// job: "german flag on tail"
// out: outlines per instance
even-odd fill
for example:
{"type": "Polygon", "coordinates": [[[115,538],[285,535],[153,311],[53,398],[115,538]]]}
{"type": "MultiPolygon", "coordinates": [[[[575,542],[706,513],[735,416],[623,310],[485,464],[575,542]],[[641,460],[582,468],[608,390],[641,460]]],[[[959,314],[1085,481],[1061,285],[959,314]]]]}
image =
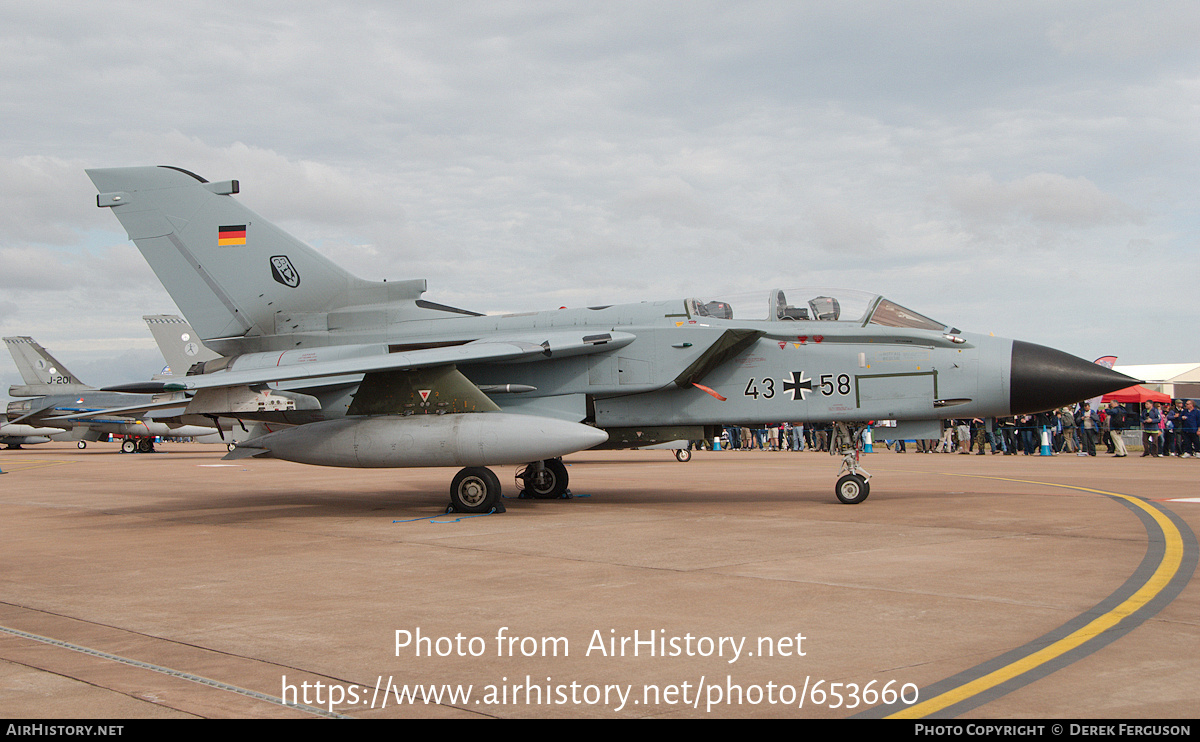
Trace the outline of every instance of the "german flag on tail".
{"type": "Polygon", "coordinates": [[[246,244],[246,225],[223,226],[218,226],[218,246],[234,246],[246,244]]]}

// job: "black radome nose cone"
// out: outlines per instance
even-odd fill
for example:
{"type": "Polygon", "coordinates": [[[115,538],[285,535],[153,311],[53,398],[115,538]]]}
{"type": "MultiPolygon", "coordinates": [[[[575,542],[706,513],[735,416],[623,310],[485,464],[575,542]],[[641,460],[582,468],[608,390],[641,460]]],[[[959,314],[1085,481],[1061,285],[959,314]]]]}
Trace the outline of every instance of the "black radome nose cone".
{"type": "Polygon", "coordinates": [[[1010,385],[1010,414],[1028,414],[1061,407],[1137,384],[1137,380],[1115,371],[1058,350],[1035,344],[1013,340],[1010,385]]]}

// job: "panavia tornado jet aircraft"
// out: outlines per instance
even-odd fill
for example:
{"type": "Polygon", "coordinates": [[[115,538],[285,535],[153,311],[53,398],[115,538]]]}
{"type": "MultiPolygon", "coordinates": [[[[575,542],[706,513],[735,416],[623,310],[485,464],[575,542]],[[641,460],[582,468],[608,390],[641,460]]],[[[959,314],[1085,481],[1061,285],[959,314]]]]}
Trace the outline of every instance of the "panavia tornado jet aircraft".
{"type": "Polygon", "coordinates": [[[104,434],[124,435],[121,451],[127,453],[153,451],[153,438],[164,436],[194,437],[218,432],[210,426],[182,424],[177,418],[182,407],[177,394],[135,395],[99,390],[82,382],[29,336],[3,338],[26,384],[9,388],[10,396],[28,398],[10,402],[7,407],[8,423],[0,431],[0,441],[14,447],[23,443],[39,443],[54,439],[75,440],[81,450],[104,434]],[[129,416],[134,413],[154,410],[147,415],[129,416]],[[177,398],[168,405],[176,409],[173,413],[167,408],[167,400],[177,398]]]}
{"type": "Polygon", "coordinates": [[[652,302],[492,316],[426,301],[424,279],[377,283],[354,277],[239,203],[237,181],[210,182],[177,167],[136,167],[87,171],[99,192],[97,206],[112,210],[206,346],[223,357],[192,367],[188,376],[160,387],[192,394],[187,412],[295,424],[290,428],[240,443],[230,457],[261,456],[319,465],[358,467],[463,466],[451,485],[451,507],[468,513],[501,509],[499,480],[487,466],[525,464],[519,481],[535,497],[559,497],[566,489],[567,472],[557,457],[587,448],[637,446],[714,436],[723,424],[835,422],[843,473],[834,492],[845,503],[866,499],[869,475],[858,466],[857,431],[866,420],[902,420],[890,437],[939,437],[941,418],[1009,415],[1045,410],[1130,385],[1135,380],[1065,353],[1024,342],[963,332],[876,295],[823,289],[769,290],[756,297],[695,296],[652,302]],[[255,405],[279,395],[293,403],[286,409],[256,409],[255,405]]]}

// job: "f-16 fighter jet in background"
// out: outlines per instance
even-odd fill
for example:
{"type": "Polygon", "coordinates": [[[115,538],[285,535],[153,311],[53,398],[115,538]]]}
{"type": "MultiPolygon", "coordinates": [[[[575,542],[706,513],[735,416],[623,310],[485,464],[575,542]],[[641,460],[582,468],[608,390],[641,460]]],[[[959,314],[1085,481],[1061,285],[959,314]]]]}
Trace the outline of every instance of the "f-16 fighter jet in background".
{"type": "MultiPolygon", "coordinates": [[[[8,403],[7,414],[9,421],[0,434],[17,437],[27,428],[31,430],[20,443],[46,442],[38,438],[75,440],[80,449],[106,434],[123,435],[122,452],[152,452],[155,437],[196,437],[217,432],[214,427],[184,424],[174,417],[180,413],[162,409],[164,401],[183,395],[128,394],[99,390],[82,382],[29,336],[3,338],[26,384],[9,388],[9,395],[24,398],[8,403]],[[132,415],[149,409],[155,410],[145,415],[132,415]]],[[[174,407],[182,407],[176,399],[174,407]]]]}

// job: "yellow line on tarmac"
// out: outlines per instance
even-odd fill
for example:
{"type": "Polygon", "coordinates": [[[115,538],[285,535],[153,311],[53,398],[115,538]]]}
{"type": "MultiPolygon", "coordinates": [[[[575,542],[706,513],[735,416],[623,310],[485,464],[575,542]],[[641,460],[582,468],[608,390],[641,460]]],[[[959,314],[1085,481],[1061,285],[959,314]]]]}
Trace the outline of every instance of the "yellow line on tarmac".
{"type": "Polygon", "coordinates": [[[12,472],[57,465],[76,463],[75,461],[53,460],[8,460],[0,459],[0,470],[7,474],[12,472]]]}
{"type": "Polygon", "coordinates": [[[950,476],[964,476],[1064,488],[1100,494],[1121,499],[1148,513],[1161,528],[1165,541],[1165,548],[1162,560],[1153,574],[1136,592],[1119,605],[1062,639],[1019,660],[972,681],[886,717],[903,719],[922,718],[965,700],[1014,678],[1058,657],[1097,637],[1143,607],[1166,587],[1181,565],[1183,553],[1183,540],[1180,531],[1161,512],[1137,498],[1121,494],[1083,487],[1026,480],[974,475],[946,474],[950,476]]]}

